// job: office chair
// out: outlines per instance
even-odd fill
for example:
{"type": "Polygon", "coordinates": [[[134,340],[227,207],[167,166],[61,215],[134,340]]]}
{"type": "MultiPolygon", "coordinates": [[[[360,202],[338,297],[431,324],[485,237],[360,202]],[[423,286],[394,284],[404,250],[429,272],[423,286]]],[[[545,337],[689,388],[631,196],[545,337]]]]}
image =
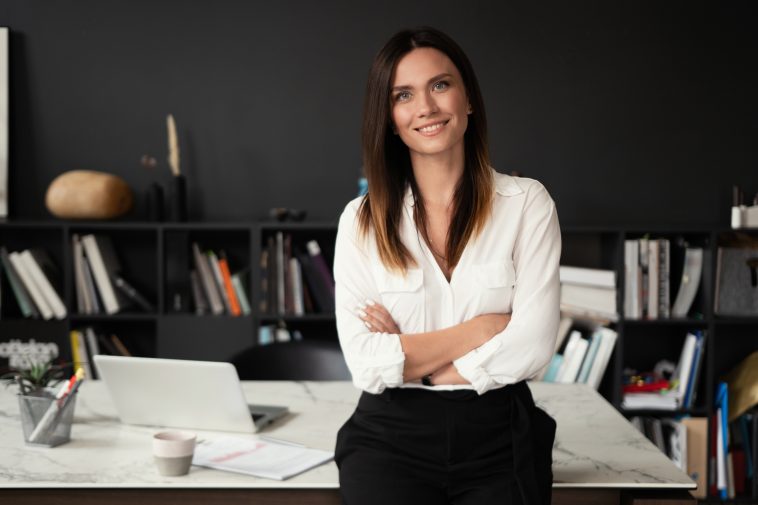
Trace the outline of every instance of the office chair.
{"type": "Polygon", "coordinates": [[[347,367],[341,350],[337,342],[312,341],[304,340],[250,347],[233,356],[230,362],[236,367],[240,380],[350,380],[351,376],[347,367]]]}

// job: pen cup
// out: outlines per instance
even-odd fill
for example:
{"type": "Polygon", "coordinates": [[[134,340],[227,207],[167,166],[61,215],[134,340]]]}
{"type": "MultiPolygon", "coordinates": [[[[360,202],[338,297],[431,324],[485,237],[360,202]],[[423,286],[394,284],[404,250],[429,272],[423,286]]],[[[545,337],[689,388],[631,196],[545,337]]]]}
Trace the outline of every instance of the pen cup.
{"type": "Polygon", "coordinates": [[[56,400],[53,393],[49,391],[45,391],[35,395],[18,395],[21,421],[25,442],[29,445],[48,447],[54,447],[70,441],[71,428],[73,421],[75,406],[76,392],[72,393],[67,399],[56,400]]]}

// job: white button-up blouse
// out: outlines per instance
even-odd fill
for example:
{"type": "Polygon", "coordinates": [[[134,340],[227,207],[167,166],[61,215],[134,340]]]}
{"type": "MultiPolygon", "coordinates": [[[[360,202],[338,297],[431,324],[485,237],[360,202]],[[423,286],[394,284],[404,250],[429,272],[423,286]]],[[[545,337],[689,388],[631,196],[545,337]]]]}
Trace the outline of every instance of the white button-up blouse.
{"type": "Polygon", "coordinates": [[[336,285],[336,317],[339,340],[355,386],[370,393],[379,393],[387,387],[427,387],[415,382],[403,383],[404,355],[398,335],[370,331],[357,314],[357,307],[368,299],[381,303],[389,312],[403,335],[448,328],[485,313],[511,313],[511,319],[506,329],[478,348],[454,360],[454,367],[471,384],[430,386],[431,389],[475,389],[479,394],[535,376],[552,358],[559,319],[559,264],[561,249],[561,237],[555,204],[542,184],[535,180],[504,175],[493,171],[496,192],[491,218],[478,236],[469,241],[448,282],[416,227],[413,218],[413,198],[409,187],[406,193],[400,231],[402,241],[417,262],[404,276],[387,270],[380,260],[374,238],[370,232],[364,239],[358,236],[357,213],[362,197],[352,200],[341,215],[335,247],[334,274],[336,285]]]}

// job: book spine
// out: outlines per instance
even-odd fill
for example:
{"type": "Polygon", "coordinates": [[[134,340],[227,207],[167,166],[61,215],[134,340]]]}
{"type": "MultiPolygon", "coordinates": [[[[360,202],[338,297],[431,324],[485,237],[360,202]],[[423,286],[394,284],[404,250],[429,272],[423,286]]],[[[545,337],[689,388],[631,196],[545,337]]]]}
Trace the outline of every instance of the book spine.
{"type": "Polygon", "coordinates": [[[64,319],[68,313],[60,297],[50,282],[29,250],[26,250],[21,253],[21,259],[24,263],[33,280],[38,287],[48,305],[57,319],[64,319]]]}
{"type": "Polygon", "coordinates": [[[230,309],[232,315],[237,316],[241,315],[241,309],[231,281],[231,275],[229,270],[228,261],[223,251],[221,253],[221,257],[218,261],[218,263],[226,294],[229,301],[230,309]]]}
{"type": "Polygon", "coordinates": [[[211,308],[212,314],[217,315],[223,313],[223,306],[214,282],[210,266],[205,255],[201,254],[199,246],[196,242],[192,244],[195,266],[200,278],[207,299],[211,308]]]}
{"type": "Polygon", "coordinates": [[[81,314],[90,314],[91,312],[89,300],[86,299],[86,287],[84,281],[84,275],[82,269],[82,264],[83,256],[81,243],[78,234],[72,234],[72,256],[74,275],[74,282],[76,295],[77,311],[81,314]]]}
{"type": "Polygon", "coordinates": [[[0,247],[0,260],[4,269],[20,309],[24,317],[39,317],[40,315],[35,306],[29,294],[14,267],[11,263],[7,249],[4,247],[0,247]]]}
{"type": "Polygon", "coordinates": [[[120,276],[114,276],[113,282],[117,289],[136,304],[143,310],[146,312],[154,312],[154,306],[128,282],[120,276]]]}
{"type": "Polygon", "coordinates": [[[114,289],[111,283],[108,272],[103,261],[100,250],[94,235],[84,235],[81,240],[87,256],[92,274],[99,291],[100,296],[107,314],[115,314],[120,310],[114,289]]]}
{"type": "Polygon", "coordinates": [[[193,269],[190,273],[191,285],[194,306],[196,315],[203,315],[208,311],[208,306],[200,284],[199,276],[197,271],[193,269]]]}
{"type": "Polygon", "coordinates": [[[216,289],[220,296],[221,301],[227,314],[231,314],[231,306],[225,289],[218,258],[214,252],[211,250],[206,253],[207,261],[211,268],[216,289]]]}
{"type": "Polygon", "coordinates": [[[87,293],[87,297],[91,303],[91,310],[90,314],[101,314],[101,306],[95,286],[94,279],[88,261],[84,261],[82,264],[82,269],[84,276],[87,293]]]}
{"type": "Polygon", "coordinates": [[[292,289],[293,309],[295,315],[304,315],[304,305],[302,283],[302,275],[300,266],[298,260],[295,258],[290,258],[290,267],[289,269],[292,289]]]}
{"type": "Polygon", "coordinates": [[[321,250],[318,244],[315,240],[311,240],[306,245],[309,254],[318,272],[333,301],[335,294],[335,284],[330,270],[321,252],[321,250]]]}
{"type": "Polygon", "coordinates": [[[241,281],[239,274],[234,274],[231,278],[232,283],[234,287],[240,306],[241,311],[243,315],[247,315],[251,314],[251,309],[248,298],[245,291],[243,284],[241,281]]]}
{"type": "Polygon", "coordinates": [[[131,352],[128,349],[117,335],[112,334],[110,338],[113,344],[121,355],[128,357],[132,356],[131,352]]]}
{"type": "Polygon", "coordinates": [[[262,249],[261,253],[259,266],[260,270],[261,286],[259,308],[259,312],[262,314],[266,314],[269,309],[269,283],[268,272],[269,268],[268,266],[269,256],[268,249],[262,249]]]}
{"type": "Polygon", "coordinates": [[[12,252],[9,256],[10,261],[30,295],[41,315],[43,319],[48,320],[53,317],[53,313],[51,309],[47,304],[43,296],[38,287],[33,280],[18,252],[12,252]]]}
{"type": "Polygon", "coordinates": [[[284,238],[282,232],[276,232],[276,277],[277,309],[277,314],[285,314],[285,285],[284,262],[284,238]]]}

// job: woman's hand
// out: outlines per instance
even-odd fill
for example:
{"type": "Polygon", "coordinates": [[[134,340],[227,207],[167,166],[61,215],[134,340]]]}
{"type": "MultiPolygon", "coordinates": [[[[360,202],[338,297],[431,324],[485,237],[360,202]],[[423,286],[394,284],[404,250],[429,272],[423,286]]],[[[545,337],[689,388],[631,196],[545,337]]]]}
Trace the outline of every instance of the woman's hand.
{"type": "Polygon", "coordinates": [[[355,311],[370,331],[395,334],[400,334],[400,330],[387,310],[382,305],[367,299],[366,304],[359,306],[355,311]]]}
{"type": "Polygon", "coordinates": [[[456,385],[467,384],[471,383],[459,374],[453,363],[449,363],[449,364],[434,372],[430,377],[431,383],[434,385],[456,385]]]}

